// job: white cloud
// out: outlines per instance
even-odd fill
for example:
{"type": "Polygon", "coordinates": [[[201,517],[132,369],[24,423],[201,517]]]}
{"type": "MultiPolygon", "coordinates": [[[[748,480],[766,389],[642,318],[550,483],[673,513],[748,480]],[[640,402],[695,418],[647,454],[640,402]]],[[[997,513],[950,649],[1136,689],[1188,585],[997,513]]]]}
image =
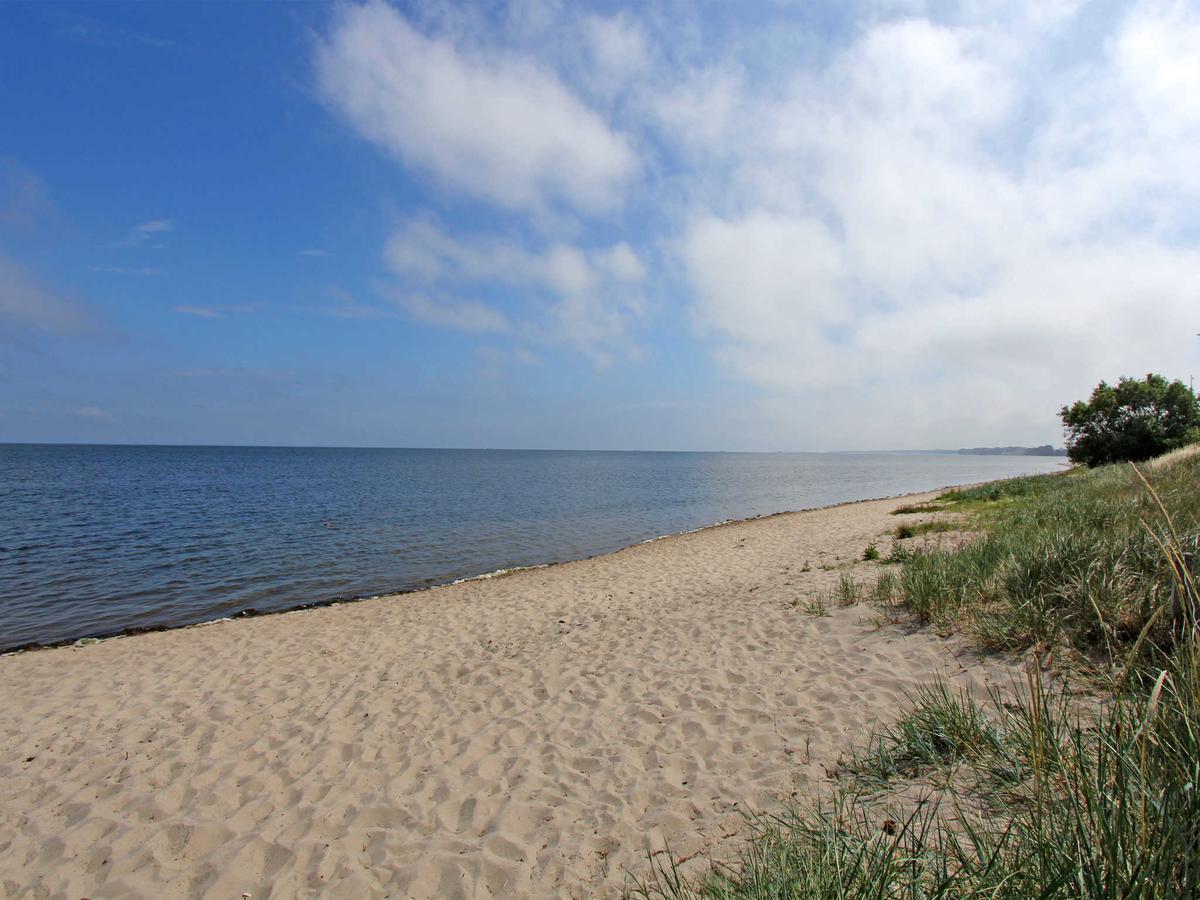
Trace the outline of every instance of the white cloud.
{"type": "Polygon", "coordinates": [[[707,216],[693,223],[684,239],[685,262],[697,290],[702,316],[722,332],[743,340],[793,347],[795,341],[824,327],[840,323],[845,317],[844,293],[849,281],[842,249],[825,226],[813,219],[791,218],[760,212],[732,221],[707,216]]]}
{"type": "MultiPolygon", "coordinates": [[[[505,23],[509,32],[521,42],[543,39],[548,35],[554,37],[556,27],[560,24],[564,11],[564,0],[510,0],[506,5],[505,23]]],[[[461,6],[456,12],[463,12],[461,6]]],[[[467,4],[466,9],[472,8],[467,4]]]]}
{"type": "Polygon", "coordinates": [[[426,217],[411,220],[391,236],[385,247],[385,260],[395,272],[429,281],[448,278],[460,281],[501,280],[517,283],[535,280],[539,264],[535,258],[510,241],[496,238],[479,238],[460,240],[449,234],[437,220],[426,217]]]}
{"type": "Polygon", "coordinates": [[[425,324],[465,331],[505,333],[511,330],[511,326],[503,313],[480,302],[443,297],[435,299],[423,294],[409,294],[392,292],[392,300],[412,318],[425,324]]]}
{"type": "MultiPolygon", "coordinates": [[[[319,49],[318,69],[325,94],[358,131],[420,172],[509,211],[501,237],[428,218],[411,220],[391,235],[384,257],[399,281],[403,315],[466,330],[494,315],[510,341],[570,343],[601,364],[637,354],[647,286],[679,297],[721,368],[761,389],[759,446],[868,447],[1043,442],[1057,435],[1056,409],[1100,380],[1155,369],[1183,378],[1196,362],[1195,304],[1200,295],[1200,90],[1200,13],[1192,3],[1148,0],[1119,7],[1064,2],[869,0],[844,8],[846,29],[828,30],[822,12],[766,10],[751,18],[652,6],[582,17],[558,0],[515,0],[497,15],[431,1],[411,7],[421,30],[380,2],[346,8],[319,49]],[[546,231],[575,212],[573,228],[546,231]]],[[[747,410],[714,410],[713,417],[746,422],[747,410]]]]}
{"type": "Polygon", "coordinates": [[[631,143],[573,95],[553,71],[527,59],[501,53],[464,52],[449,37],[429,37],[417,31],[397,10],[377,0],[343,7],[327,39],[317,46],[317,71],[322,93],[359,133],[414,168],[432,173],[448,185],[506,208],[547,213],[564,207],[587,213],[602,213],[620,205],[623,189],[639,167],[631,143]]]}
{"type": "MultiPolygon", "coordinates": [[[[496,291],[497,286],[520,289],[511,292],[524,298],[520,331],[530,338],[571,343],[599,364],[609,364],[616,354],[630,351],[630,323],[643,314],[644,302],[639,284],[644,277],[644,267],[628,243],[620,242],[588,252],[564,243],[555,243],[535,252],[512,241],[490,236],[459,238],[450,235],[437,221],[427,217],[412,220],[396,232],[386,244],[385,259],[392,271],[406,283],[451,289],[496,291]]],[[[420,321],[473,330],[484,330],[478,323],[502,321],[499,312],[477,300],[464,310],[464,301],[429,301],[421,290],[403,296],[402,306],[420,321]],[[494,311],[490,320],[484,310],[494,311]]]]}
{"type": "Polygon", "coordinates": [[[1148,119],[1170,133],[1179,125],[1185,131],[1194,126],[1200,113],[1200,23],[1194,9],[1183,3],[1161,5],[1133,18],[1118,39],[1115,50],[1115,59],[1118,72],[1129,83],[1142,107],[1150,114],[1148,119]]]}
{"type": "Polygon", "coordinates": [[[541,277],[551,289],[561,295],[577,295],[584,294],[592,290],[596,281],[596,274],[591,264],[579,249],[560,244],[550,248],[541,258],[536,260],[535,267],[541,277]]]}
{"type": "Polygon", "coordinates": [[[622,241],[614,245],[606,251],[602,251],[596,255],[596,264],[621,281],[632,282],[639,282],[644,280],[646,273],[643,265],[628,243],[622,241]]]}
{"type": "Polygon", "coordinates": [[[531,251],[512,240],[490,236],[454,237],[434,218],[422,217],[411,220],[393,234],[385,247],[385,259],[394,272],[427,281],[496,282],[520,285],[535,284],[562,293],[576,293],[592,289],[605,274],[627,281],[640,281],[644,275],[644,267],[630,246],[622,242],[587,253],[571,245],[556,242],[540,252],[531,251]]]}
{"type": "Polygon", "coordinates": [[[88,330],[91,324],[90,316],[79,302],[61,296],[43,284],[24,268],[0,252],[0,323],[8,330],[31,330],[60,334],[80,333],[88,330]]]}
{"type": "MultiPolygon", "coordinates": [[[[882,24],[868,31],[856,47],[829,72],[837,89],[848,91],[854,113],[867,116],[901,134],[920,137],[932,142],[961,141],[965,137],[958,129],[967,128],[966,140],[974,139],[982,128],[999,124],[1012,104],[1011,79],[1004,66],[1015,51],[1007,35],[987,34],[971,29],[954,29],[918,19],[882,24]]],[[[826,119],[835,118],[834,109],[825,109],[826,119]]]]}
{"type": "Polygon", "coordinates": [[[145,235],[161,234],[173,230],[173,224],[170,220],[160,219],[155,219],[137,225],[134,229],[134,233],[145,235]]]}
{"type": "Polygon", "coordinates": [[[612,94],[626,87],[631,80],[647,70],[650,64],[650,51],[646,35],[637,20],[625,12],[609,17],[591,15],[584,19],[583,28],[592,68],[592,80],[601,93],[612,94]]]}
{"type": "MultiPolygon", "coordinates": [[[[693,132],[692,206],[678,244],[701,326],[717,338],[717,360],[766,391],[765,413],[775,417],[779,439],[814,446],[883,446],[1027,440],[1053,436],[1058,405],[1082,395],[1099,379],[1160,369],[1184,378],[1195,359],[1196,303],[1200,290],[1198,234],[1200,103],[1184,85],[1198,83],[1200,18],[1181,4],[1145,4],[1133,9],[1103,46],[1086,46],[1088,23],[1072,23],[1069,9],[1047,17],[982,18],[949,26],[919,18],[876,22],[824,68],[742,87],[742,103],[716,106],[724,127],[693,132]]],[[[705,102],[680,103],[741,84],[738,67],[698,72],[656,109],[668,129],[701,114],[705,102]]]]}
{"type": "Polygon", "coordinates": [[[174,224],[171,220],[163,219],[155,219],[138,224],[131,229],[120,245],[126,247],[136,247],[144,244],[155,237],[168,233],[174,229],[174,224]]]}
{"type": "Polygon", "coordinates": [[[648,115],[648,123],[657,129],[668,142],[682,149],[705,155],[723,155],[736,146],[730,141],[732,124],[745,100],[742,68],[735,64],[709,66],[685,73],[683,78],[666,85],[654,85],[643,91],[640,101],[648,115]]]}

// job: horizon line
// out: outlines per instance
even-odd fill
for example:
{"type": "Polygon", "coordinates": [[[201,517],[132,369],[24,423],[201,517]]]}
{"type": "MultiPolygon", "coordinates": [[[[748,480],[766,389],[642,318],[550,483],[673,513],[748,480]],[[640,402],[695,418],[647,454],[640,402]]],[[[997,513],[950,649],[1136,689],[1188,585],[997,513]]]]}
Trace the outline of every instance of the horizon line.
{"type": "MultiPolygon", "coordinates": [[[[994,449],[990,447],[860,449],[793,450],[667,449],[516,447],[484,447],[305,444],[267,444],[139,442],[9,441],[0,439],[0,446],[167,448],[216,449],[373,450],[491,452],[674,453],[822,454],[958,454],[965,449],[994,449]]],[[[1063,449],[1051,444],[1036,445],[996,445],[996,450],[1011,447],[1026,449],[1048,446],[1055,450],[1063,449]]]]}

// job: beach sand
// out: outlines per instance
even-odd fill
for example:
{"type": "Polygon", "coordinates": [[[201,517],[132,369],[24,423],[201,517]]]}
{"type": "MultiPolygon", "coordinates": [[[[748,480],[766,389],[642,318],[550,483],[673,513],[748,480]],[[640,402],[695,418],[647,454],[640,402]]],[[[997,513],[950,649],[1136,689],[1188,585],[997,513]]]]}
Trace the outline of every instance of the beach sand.
{"type": "Polygon", "coordinates": [[[376,897],[598,896],[620,894],[627,872],[646,873],[648,854],[668,851],[690,869],[735,856],[747,813],[826,786],[841,754],[902,708],[905,692],[941,674],[974,692],[1013,676],[1000,660],[976,660],[955,640],[872,621],[876,611],[864,604],[814,616],[796,606],[832,589],[843,570],[872,581],[879,565],[855,561],[872,540],[887,552],[894,507],[936,496],[925,494],[732,523],[635,546],[607,556],[387,598],[0,657],[0,895],[7,897],[376,897]]]}

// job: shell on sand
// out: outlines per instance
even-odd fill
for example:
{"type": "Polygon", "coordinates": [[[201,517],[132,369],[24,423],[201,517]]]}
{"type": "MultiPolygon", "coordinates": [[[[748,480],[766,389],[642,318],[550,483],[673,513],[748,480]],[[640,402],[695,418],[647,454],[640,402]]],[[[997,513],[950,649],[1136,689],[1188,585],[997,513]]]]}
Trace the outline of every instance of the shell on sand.
{"type": "Polygon", "coordinates": [[[829,590],[846,568],[867,579],[878,565],[851,562],[895,523],[890,509],[934,496],[927,494],[732,523],[627,548],[615,554],[391,598],[0,657],[0,895],[206,897],[372,897],[589,896],[620,891],[628,871],[645,872],[648,854],[666,852],[694,867],[736,855],[744,810],[769,809],[783,797],[820,788],[842,751],[873,723],[896,715],[906,691],[943,673],[971,691],[1010,677],[999,661],[978,661],[936,634],[873,626],[870,607],[830,608],[829,616],[809,617],[797,603],[829,590]]]}

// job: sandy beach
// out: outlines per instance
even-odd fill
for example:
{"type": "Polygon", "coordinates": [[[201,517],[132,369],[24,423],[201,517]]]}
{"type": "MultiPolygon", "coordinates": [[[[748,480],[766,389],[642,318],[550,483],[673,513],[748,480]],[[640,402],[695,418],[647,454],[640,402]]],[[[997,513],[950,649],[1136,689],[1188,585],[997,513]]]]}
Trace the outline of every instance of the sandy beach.
{"type": "Polygon", "coordinates": [[[669,852],[687,867],[736,856],[745,811],[769,810],[789,795],[820,789],[844,749],[898,711],[906,691],[941,674],[974,691],[1012,675],[998,660],[978,660],[953,639],[879,623],[865,603],[813,617],[801,605],[833,588],[843,570],[869,582],[880,564],[857,561],[872,540],[886,553],[896,507],[936,496],[936,492],[727,524],[631,547],[607,556],[363,602],[0,657],[0,892],[5,897],[447,897],[619,895],[629,873],[645,873],[649,854],[669,852]]]}

